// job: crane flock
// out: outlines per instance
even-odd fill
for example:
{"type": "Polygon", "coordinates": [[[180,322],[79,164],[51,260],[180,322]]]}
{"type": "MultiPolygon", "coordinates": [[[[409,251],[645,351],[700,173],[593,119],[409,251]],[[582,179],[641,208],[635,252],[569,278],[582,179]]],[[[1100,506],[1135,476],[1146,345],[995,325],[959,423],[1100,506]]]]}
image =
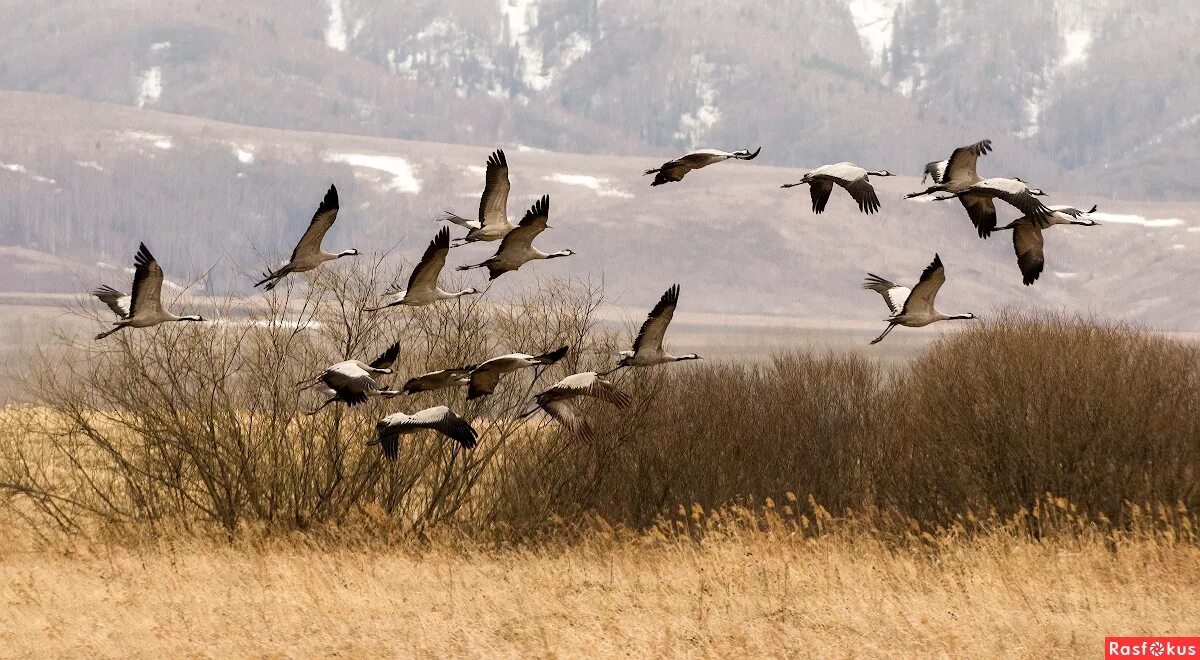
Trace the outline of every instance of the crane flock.
{"type": "MultiPolygon", "coordinates": [[[[542,195],[515,225],[508,220],[509,168],[503,149],[487,157],[484,187],[475,220],[449,212],[439,219],[463,227],[468,233],[451,242],[449,226],[439,229],[402,288],[396,283],[386,289],[380,305],[366,308],[371,314],[396,306],[420,307],[482,292],[472,286],[453,293],[441,288],[438,282],[452,248],[472,243],[502,241],[493,256],[477,264],[458,266],[459,271],[487,268],[490,281],[534,261],[573,256],[571,248],[546,253],[533,246],[533,241],[549,228],[550,196],[542,195]]],[[[1086,211],[1070,206],[1048,206],[1039,199],[1047,194],[1017,178],[982,178],[977,172],[977,160],[992,150],[991,139],[956,148],[947,159],[926,164],[921,184],[931,178],[933,186],[904,196],[910,199],[934,194],[937,200],[959,199],[981,239],[997,231],[1010,231],[1024,285],[1037,281],[1045,262],[1042,232],[1055,225],[1096,226],[1088,216],[1096,207],[1086,211]],[[998,228],[995,200],[1000,200],[1022,212],[1022,216],[998,228]]],[[[535,369],[534,383],[545,368],[562,360],[571,348],[566,345],[538,355],[515,353],[494,357],[477,364],[449,367],[412,377],[398,390],[376,378],[391,375],[401,347],[397,342],[369,363],[352,358],[329,366],[312,378],[295,384],[302,389],[320,386],[326,400],[306,414],[314,415],[333,403],[355,406],[374,396],[387,398],[449,388],[467,388],[466,401],[489,396],[500,386],[503,375],[527,368],[535,369]]],[[[703,359],[695,353],[674,356],[662,346],[680,297],[680,285],[674,284],[663,294],[642,325],[630,350],[622,351],[618,362],[610,371],[574,373],[532,397],[535,405],[519,419],[542,411],[573,435],[586,439],[595,435],[577,402],[582,398],[596,399],[622,409],[632,402],[607,376],[624,368],[647,368],[668,363],[703,359]]],[[[161,300],[163,270],[143,243],[134,257],[134,276],[130,295],[103,284],[91,292],[117,315],[112,328],[96,335],[97,341],[125,328],[146,328],[169,322],[206,320],[198,315],[177,316],[165,310],[161,300]]],[[[884,331],[870,343],[880,343],[896,326],[921,327],[940,321],[977,319],[972,313],[944,314],[935,308],[935,299],[947,276],[937,253],[911,289],[869,272],[862,288],[880,293],[889,310],[884,331]]],[[[476,446],[480,436],[470,423],[443,405],[409,414],[398,412],[379,420],[371,445],[379,445],[384,458],[397,461],[400,437],[432,429],[468,450],[476,446]]],[[[255,286],[269,291],[290,274],[312,271],[328,261],[360,255],[356,248],[327,253],[321,243],[336,221],[340,206],[336,185],[330,186],[287,262],[264,273],[255,286]]],[[[847,161],[813,168],[796,183],[782,184],[782,188],[809,185],[813,213],[823,213],[836,186],[845,190],[865,215],[878,212],[882,205],[869,177],[895,176],[887,170],[868,170],[847,161]]],[[[727,160],[754,160],[762,150],[698,149],[643,173],[655,175],[651,187],[681,181],[688,172],[727,160]]]]}

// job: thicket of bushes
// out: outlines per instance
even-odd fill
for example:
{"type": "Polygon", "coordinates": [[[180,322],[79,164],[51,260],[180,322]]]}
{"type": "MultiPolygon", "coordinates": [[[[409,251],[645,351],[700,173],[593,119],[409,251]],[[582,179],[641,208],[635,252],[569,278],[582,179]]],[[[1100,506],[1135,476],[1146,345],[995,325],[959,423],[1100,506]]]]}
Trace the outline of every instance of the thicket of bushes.
{"type": "MultiPolygon", "coordinates": [[[[571,372],[610,366],[621,339],[596,329],[594,313],[602,293],[586,284],[542,280],[522,298],[501,303],[473,297],[426,309],[366,313],[385,274],[369,268],[325,272],[311,283],[283,286],[259,315],[233,324],[175,324],[77,345],[61,340],[35,360],[26,384],[32,403],[4,409],[0,442],[0,501],[36,526],[74,530],[96,523],[144,523],[285,531],[380,519],[407,535],[435,525],[517,540],[551,532],[563,521],[593,516],[638,528],[675,515],[681,504],[713,509],[748,499],[805,494],[832,511],[880,509],[930,528],[949,524],[967,510],[1004,518],[1029,509],[1048,493],[1066,498],[1083,513],[1120,522],[1129,502],[1200,506],[1200,382],[1196,347],[1144,331],[1052,315],[1001,317],[945,336],[899,370],[886,371],[864,355],[790,352],[753,366],[715,361],[618,372],[615,377],[636,403],[625,411],[595,405],[596,441],[584,443],[543,420],[516,420],[534,391],[571,372]],[[467,404],[462,390],[449,390],[302,415],[317,398],[293,385],[345,356],[369,358],[396,339],[402,344],[394,385],[410,376],[515,350],[534,353],[567,343],[573,352],[532,384],[533,371],[511,374],[494,397],[467,404]],[[472,420],[483,436],[477,449],[466,452],[429,433],[404,442],[398,463],[386,463],[367,442],[384,414],[445,403],[472,420]]],[[[236,316],[240,302],[228,301],[224,317],[236,316]]]]}

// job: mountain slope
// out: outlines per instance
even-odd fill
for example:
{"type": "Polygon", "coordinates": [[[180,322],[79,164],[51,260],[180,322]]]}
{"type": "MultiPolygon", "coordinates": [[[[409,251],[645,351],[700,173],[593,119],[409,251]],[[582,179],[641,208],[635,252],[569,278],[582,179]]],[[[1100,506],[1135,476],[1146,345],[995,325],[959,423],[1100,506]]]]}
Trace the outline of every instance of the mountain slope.
{"type": "MultiPolygon", "coordinates": [[[[524,287],[539,276],[603,277],[611,298],[620,304],[646,308],[674,281],[683,285],[688,311],[780,315],[877,321],[886,315],[880,299],[859,287],[866,270],[910,284],[937,251],[947,265],[948,282],[938,301],[943,310],[988,313],[1001,306],[1046,306],[1093,312],[1180,330],[1200,330],[1193,309],[1200,304],[1200,293],[1177,284],[1196,279],[1200,226],[1192,226],[1196,204],[1114,201],[1083,195],[1055,194],[1052,202],[1101,206],[1100,227],[1054,229],[1047,233],[1048,267],[1035,287],[1022,287],[1007,236],[980,241],[957,204],[902,201],[902,194],[919,186],[915,175],[876,180],[883,212],[866,217],[838,190],[824,215],[812,215],[804,189],[780,190],[779,184],[798,180],[804,170],[741,162],[722,163],[690,174],[682,182],[652,189],[641,171],[662,161],[656,156],[598,156],[536,150],[505,144],[513,182],[508,212],[515,219],[542,193],[552,196],[552,227],[537,242],[545,249],[573,248],[578,256],[531,265],[492,284],[493,296],[524,287]]],[[[439,226],[434,220],[446,208],[472,216],[482,187],[482,166],[493,145],[468,146],[260,128],[45,95],[0,92],[0,121],[14,129],[0,136],[0,243],[26,247],[79,263],[117,264],[92,271],[7,272],[0,289],[12,291],[78,292],[99,282],[127,286],[122,269],[140,240],[151,246],[174,280],[183,283],[206,274],[197,291],[250,293],[255,274],[289,253],[328,184],[337,183],[343,208],[326,246],[375,253],[394,248],[391,260],[416,259],[439,226]]],[[[496,246],[478,245],[455,249],[450,265],[479,262],[496,246]]],[[[980,162],[981,171],[995,171],[1012,142],[996,139],[996,152],[980,162]]],[[[1001,205],[1002,222],[1016,214],[1001,205]]]]}
{"type": "Polygon", "coordinates": [[[766,146],[762,162],[785,165],[851,160],[877,167],[894,167],[918,154],[933,160],[950,145],[986,136],[1010,139],[1005,174],[1021,174],[1044,186],[1165,199],[1195,198],[1200,184],[1185,176],[1200,144],[1200,78],[1189,73],[1200,63],[1200,12],[1190,0],[1018,0],[1000,5],[959,0],[801,0],[785,3],[715,0],[660,4],[626,0],[448,0],[395,3],[375,0],[291,0],[267,4],[220,0],[163,7],[148,0],[130,0],[119,5],[32,0],[14,5],[0,28],[0,88],[44,92],[261,126],[457,143],[515,142],[542,148],[589,153],[671,152],[696,146],[766,146]]]}

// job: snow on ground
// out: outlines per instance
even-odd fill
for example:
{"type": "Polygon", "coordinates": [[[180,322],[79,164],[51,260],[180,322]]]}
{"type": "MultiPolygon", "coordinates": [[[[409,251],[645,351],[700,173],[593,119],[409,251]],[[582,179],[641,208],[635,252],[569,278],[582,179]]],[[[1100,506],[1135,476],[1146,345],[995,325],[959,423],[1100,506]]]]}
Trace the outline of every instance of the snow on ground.
{"type": "Polygon", "coordinates": [[[101,165],[94,161],[76,161],[77,165],[98,171],[104,171],[104,169],[101,165]]]}
{"type": "Polygon", "coordinates": [[[1147,218],[1143,216],[1134,214],[1121,214],[1101,212],[1089,213],[1089,217],[1095,219],[1098,223],[1132,224],[1139,225],[1150,228],[1161,228],[1176,227],[1185,224],[1183,220],[1178,218],[1147,218]]]}
{"type": "Polygon", "coordinates": [[[905,4],[909,0],[849,0],[847,5],[856,29],[865,49],[871,57],[872,65],[877,67],[882,64],[882,55],[891,46],[893,31],[893,19],[896,9],[905,4]]]}
{"type": "Polygon", "coordinates": [[[30,171],[21,164],[0,163],[0,168],[14,173],[26,175],[29,178],[42,183],[52,184],[57,183],[55,179],[28,172],[30,171]]]}
{"type": "Polygon", "coordinates": [[[162,42],[158,42],[151,44],[150,48],[151,52],[157,53],[162,52],[170,48],[172,45],[170,41],[166,41],[162,42]]]}
{"type": "Polygon", "coordinates": [[[162,72],[160,66],[154,66],[143,72],[140,78],[137,105],[140,108],[158,101],[162,94],[162,72]]]}
{"type": "Polygon", "coordinates": [[[594,191],[600,196],[624,198],[631,198],[635,195],[620,190],[610,186],[610,179],[586,175],[556,173],[542,177],[544,181],[554,182],[569,185],[586,187],[594,191]]]}
{"type": "Polygon", "coordinates": [[[419,193],[421,189],[421,181],[416,178],[414,170],[410,163],[405,159],[397,156],[386,156],[369,154],[335,153],[330,152],[324,155],[325,162],[337,162],[344,163],[356,168],[362,168],[375,170],[387,173],[392,175],[392,180],[384,185],[385,189],[394,190],[398,192],[414,194],[419,193]]]}
{"type": "Polygon", "coordinates": [[[330,0],[330,8],[327,25],[324,32],[324,37],[326,45],[331,48],[340,51],[345,51],[347,48],[348,40],[344,15],[341,0],[330,0]]]}
{"type": "Polygon", "coordinates": [[[1065,32],[1064,37],[1063,54],[1058,64],[1059,68],[1081,64],[1087,60],[1089,48],[1092,41],[1091,31],[1085,27],[1079,27],[1065,32]]]}
{"type": "Polygon", "coordinates": [[[255,153],[252,146],[246,145],[243,146],[235,147],[234,153],[239,162],[246,164],[250,164],[254,162],[255,158],[255,153]]]}
{"type": "Polygon", "coordinates": [[[1078,273],[1072,272],[1065,272],[1053,271],[1054,275],[1058,278],[1065,279],[1074,279],[1078,277],[1078,273]]]}
{"type": "Polygon", "coordinates": [[[678,131],[674,134],[674,138],[683,141],[691,148],[696,148],[721,117],[721,112],[715,104],[717,96],[712,80],[715,66],[708,62],[701,53],[692,56],[691,63],[696,83],[696,93],[701,105],[693,112],[684,113],[680,118],[678,131]]]}
{"type": "Polygon", "coordinates": [[[147,141],[151,142],[156,148],[167,150],[172,148],[173,142],[171,136],[138,131],[124,131],[125,136],[136,140],[147,141]]]}

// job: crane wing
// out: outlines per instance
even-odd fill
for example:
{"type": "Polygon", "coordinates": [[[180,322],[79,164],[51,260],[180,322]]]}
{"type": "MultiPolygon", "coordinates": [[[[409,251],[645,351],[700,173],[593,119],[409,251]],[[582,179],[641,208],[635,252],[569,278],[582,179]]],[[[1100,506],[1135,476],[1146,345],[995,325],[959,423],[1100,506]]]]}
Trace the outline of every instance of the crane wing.
{"type": "Polygon", "coordinates": [[[819,214],[823,212],[831,195],[833,187],[833,182],[825,178],[818,178],[810,181],[809,185],[813,212],[819,214]]]}
{"type": "Polygon", "coordinates": [[[997,222],[996,210],[992,198],[981,195],[974,195],[968,193],[959,197],[980,238],[987,238],[995,230],[997,222]]]}
{"type": "Polygon", "coordinates": [[[583,372],[566,377],[551,387],[538,395],[536,399],[540,405],[554,401],[558,401],[580,396],[587,396],[601,400],[622,409],[628,406],[631,402],[630,397],[619,389],[611,382],[602,378],[595,372],[583,372]]]}
{"type": "Polygon", "coordinates": [[[1017,191],[997,190],[996,196],[1021,211],[1023,215],[1029,216],[1034,223],[1043,227],[1048,226],[1047,217],[1054,212],[1025,188],[1017,191]]]}
{"type": "Polygon", "coordinates": [[[500,257],[505,251],[522,251],[531,247],[534,239],[547,228],[549,208],[549,195],[544,195],[535,202],[525,214],[517,227],[505,235],[495,256],[500,257]]]}
{"type": "Polygon", "coordinates": [[[985,139],[976,143],[958,148],[953,151],[951,156],[946,162],[947,164],[941,179],[935,178],[935,182],[942,183],[948,180],[958,180],[973,181],[978,179],[976,168],[978,158],[988,153],[992,150],[990,139],[985,139]]]}
{"type": "Polygon", "coordinates": [[[479,222],[481,226],[507,224],[507,201],[510,189],[509,170],[503,150],[498,149],[488,157],[485,179],[485,187],[481,197],[479,211],[479,222]]]}
{"type": "Polygon", "coordinates": [[[132,289],[130,311],[129,317],[150,313],[161,312],[163,309],[161,301],[161,289],[164,276],[160,266],[142,242],[135,256],[135,272],[132,289]]]}
{"type": "Polygon", "coordinates": [[[291,261],[295,261],[303,255],[310,255],[320,252],[323,239],[325,235],[335,222],[339,208],[338,194],[335,186],[331,185],[313,217],[307,229],[296,246],[291,256],[291,261]]]}
{"type": "Polygon", "coordinates": [[[917,313],[931,313],[934,308],[934,301],[939,289],[945,281],[944,268],[939,255],[935,254],[934,260],[923,271],[919,281],[913,288],[911,293],[905,303],[902,314],[917,313]]]}
{"type": "Polygon", "coordinates": [[[502,373],[499,369],[485,368],[474,369],[470,375],[467,399],[471,400],[492,394],[497,386],[502,373]]]}
{"type": "Polygon", "coordinates": [[[680,291],[679,285],[675,284],[663,294],[642,325],[633,345],[634,354],[642,350],[661,351],[665,333],[672,319],[677,304],[680,291]]]}
{"type": "Polygon", "coordinates": [[[91,293],[103,302],[120,318],[125,318],[129,316],[130,310],[131,297],[106,285],[102,285],[91,292],[91,293]]]}
{"type": "Polygon", "coordinates": [[[880,201],[873,187],[869,182],[866,176],[850,181],[840,179],[835,179],[852,197],[856,202],[860,211],[867,214],[876,213],[880,208],[880,201]]]}
{"type": "Polygon", "coordinates": [[[539,405],[550,417],[559,423],[570,433],[590,442],[594,440],[594,432],[588,422],[580,413],[576,405],[568,400],[553,400],[539,405]]]}
{"type": "Polygon", "coordinates": [[[410,277],[408,285],[408,291],[421,290],[432,290],[436,288],[439,276],[445,264],[450,247],[449,231],[448,227],[443,227],[431,241],[420,261],[414,269],[410,277]]]}
{"type": "Polygon", "coordinates": [[[378,369],[390,369],[397,359],[399,350],[399,341],[389,347],[381,354],[368,364],[372,367],[378,369]]]}
{"type": "Polygon", "coordinates": [[[921,183],[924,184],[927,178],[932,177],[934,183],[940,184],[945,182],[945,175],[946,169],[949,163],[949,159],[937,161],[927,163],[924,168],[921,183]]]}
{"type": "Polygon", "coordinates": [[[352,406],[365,402],[369,393],[377,390],[378,386],[368,373],[351,363],[341,363],[332,367],[322,374],[320,380],[336,394],[337,398],[352,406]]]}
{"type": "Polygon", "coordinates": [[[377,423],[377,439],[369,444],[379,444],[386,459],[393,461],[398,458],[398,445],[400,436],[413,431],[423,429],[432,429],[452,439],[465,448],[470,449],[477,445],[478,434],[468,422],[451,411],[445,406],[437,406],[409,415],[402,413],[395,413],[384,418],[377,423]]]}
{"type": "Polygon", "coordinates": [[[1023,284],[1030,285],[1038,279],[1044,267],[1044,238],[1041,230],[1032,221],[1016,223],[1013,229],[1013,243],[1019,268],[1023,277],[1023,284]]]}
{"type": "Polygon", "coordinates": [[[871,273],[867,276],[862,288],[875,291],[882,296],[893,316],[898,315],[902,312],[906,301],[911,293],[911,289],[902,286],[871,273]]]}

